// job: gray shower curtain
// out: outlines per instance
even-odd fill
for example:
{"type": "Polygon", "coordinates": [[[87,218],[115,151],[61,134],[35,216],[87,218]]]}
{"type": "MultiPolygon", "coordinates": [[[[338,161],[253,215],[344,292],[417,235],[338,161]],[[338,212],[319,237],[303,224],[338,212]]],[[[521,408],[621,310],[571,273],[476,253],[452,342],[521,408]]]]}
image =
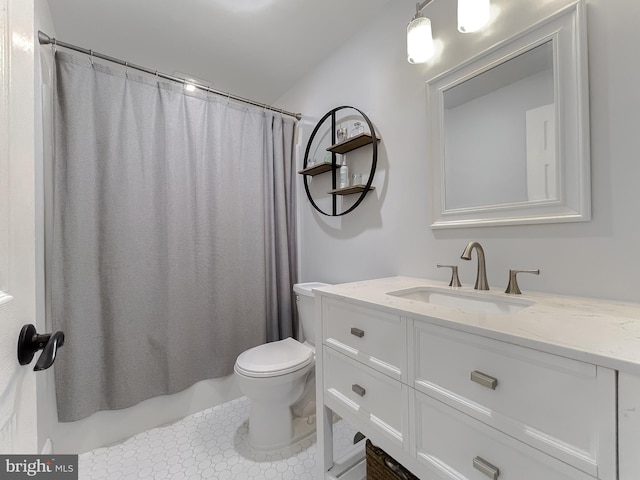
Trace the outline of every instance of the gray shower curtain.
{"type": "Polygon", "coordinates": [[[77,420],[99,410],[126,408],[148,397],[177,392],[198,381],[231,374],[236,356],[248,347],[293,335],[293,308],[291,288],[296,279],[294,166],[293,155],[295,120],[270,111],[239,104],[217,96],[186,92],[182,86],[91,62],[88,57],[59,52],[56,56],[57,77],[52,241],[48,275],[53,329],[65,331],[67,341],[56,362],[56,386],[60,421],[77,420]]]}

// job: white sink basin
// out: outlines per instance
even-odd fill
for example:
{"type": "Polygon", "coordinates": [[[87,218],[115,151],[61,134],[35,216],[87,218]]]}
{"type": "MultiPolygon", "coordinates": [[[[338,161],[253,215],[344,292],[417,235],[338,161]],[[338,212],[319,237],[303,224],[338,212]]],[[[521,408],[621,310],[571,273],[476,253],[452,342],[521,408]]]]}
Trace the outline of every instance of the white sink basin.
{"type": "Polygon", "coordinates": [[[481,313],[498,314],[512,314],[526,308],[535,302],[523,299],[507,298],[489,293],[479,292],[469,292],[443,288],[433,287],[421,286],[412,288],[390,292],[387,294],[398,297],[444,306],[457,308],[468,311],[481,313]]]}

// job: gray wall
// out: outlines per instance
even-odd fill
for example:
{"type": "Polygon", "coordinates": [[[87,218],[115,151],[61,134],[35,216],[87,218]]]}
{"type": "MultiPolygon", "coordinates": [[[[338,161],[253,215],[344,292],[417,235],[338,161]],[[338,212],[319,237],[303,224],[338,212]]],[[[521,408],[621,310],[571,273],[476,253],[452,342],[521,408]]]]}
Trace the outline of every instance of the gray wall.
{"type": "Polygon", "coordinates": [[[458,259],[468,240],[479,240],[485,248],[490,285],[505,289],[508,268],[541,268],[541,276],[522,276],[521,289],[574,295],[640,301],[640,259],[634,252],[640,238],[640,189],[638,185],[640,178],[640,104],[637,86],[640,75],[634,19],[640,18],[640,3],[635,0],[588,0],[592,184],[593,221],[580,223],[472,228],[432,231],[429,226],[427,150],[426,80],[490,45],[497,31],[501,36],[520,30],[526,23],[549,14],[568,1],[530,2],[526,0],[492,0],[495,19],[487,31],[457,41],[455,48],[447,48],[456,32],[454,2],[434,2],[430,15],[441,54],[429,65],[409,65],[406,60],[405,31],[415,9],[415,2],[404,0],[390,3],[367,27],[354,33],[354,37],[276,102],[279,106],[304,113],[309,121],[317,119],[334,106],[349,104],[364,110],[373,121],[383,139],[374,192],[353,212],[344,217],[326,218],[312,211],[300,187],[300,228],[301,280],[336,283],[393,275],[406,275],[445,280],[448,272],[436,270],[436,263],[456,263],[461,266],[460,277],[465,285],[473,284],[476,263],[458,259]]]}

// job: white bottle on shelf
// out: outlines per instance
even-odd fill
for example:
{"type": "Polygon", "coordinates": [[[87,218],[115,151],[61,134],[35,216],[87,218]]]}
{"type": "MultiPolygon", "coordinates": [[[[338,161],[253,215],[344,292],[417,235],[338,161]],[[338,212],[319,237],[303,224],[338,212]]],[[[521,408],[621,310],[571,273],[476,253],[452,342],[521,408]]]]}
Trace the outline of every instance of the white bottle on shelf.
{"type": "Polygon", "coordinates": [[[342,164],[339,170],[339,188],[347,188],[349,185],[349,169],[347,165],[346,164],[346,157],[343,157],[342,164]]]}

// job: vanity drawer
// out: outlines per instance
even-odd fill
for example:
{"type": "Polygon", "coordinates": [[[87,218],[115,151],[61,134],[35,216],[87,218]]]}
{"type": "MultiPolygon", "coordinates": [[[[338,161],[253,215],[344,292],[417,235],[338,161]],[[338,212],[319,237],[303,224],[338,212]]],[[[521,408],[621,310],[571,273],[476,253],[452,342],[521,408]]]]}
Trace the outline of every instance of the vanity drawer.
{"type": "Polygon", "coordinates": [[[425,471],[421,477],[432,478],[426,471],[430,473],[436,472],[441,478],[450,479],[486,480],[496,478],[503,480],[594,480],[592,477],[501,432],[420,392],[415,392],[413,407],[416,429],[413,454],[425,471]]]}
{"type": "Polygon", "coordinates": [[[408,426],[409,388],[405,385],[325,346],[323,350],[324,400],[326,405],[348,421],[355,416],[358,420],[353,423],[357,425],[363,422],[367,425],[362,431],[369,435],[366,429],[374,430],[378,436],[381,432],[386,439],[395,445],[403,448],[406,444],[408,426]]]}
{"type": "Polygon", "coordinates": [[[323,298],[323,339],[324,343],[352,358],[356,359],[381,372],[407,383],[406,320],[402,317],[362,307],[333,299],[323,298]]]}
{"type": "Polygon", "coordinates": [[[615,419],[616,391],[614,371],[586,363],[479,336],[415,321],[415,388],[544,452],[599,478],[613,480],[616,476],[616,423],[615,419]]]}

